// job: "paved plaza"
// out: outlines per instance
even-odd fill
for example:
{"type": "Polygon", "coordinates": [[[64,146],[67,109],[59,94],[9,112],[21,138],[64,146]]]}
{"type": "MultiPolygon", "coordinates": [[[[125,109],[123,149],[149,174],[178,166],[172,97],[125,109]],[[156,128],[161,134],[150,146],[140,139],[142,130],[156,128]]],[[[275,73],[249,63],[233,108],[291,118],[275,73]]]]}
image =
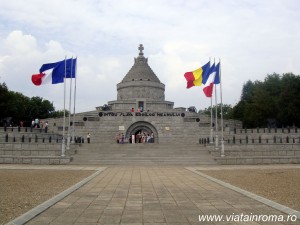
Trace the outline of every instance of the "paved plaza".
{"type": "Polygon", "coordinates": [[[96,169],[98,172],[90,180],[73,192],[60,200],[27,223],[29,225],[41,225],[45,224],[56,225],[67,225],[71,224],[78,225],[114,224],[123,225],[177,225],[202,224],[300,224],[299,219],[295,222],[247,222],[233,221],[233,215],[283,215],[284,219],[287,219],[287,215],[275,209],[204,177],[194,172],[192,168],[186,168],[178,166],[171,166],[167,167],[161,166],[134,167],[126,166],[122,167],[118,166],[114,167],[79,167],[73,166],[68,169],[96,169]],[[223,215],[229,217],[229,222],[224,216],[221,222],[200,222],[198,217],[202,215],[223,215]]]}

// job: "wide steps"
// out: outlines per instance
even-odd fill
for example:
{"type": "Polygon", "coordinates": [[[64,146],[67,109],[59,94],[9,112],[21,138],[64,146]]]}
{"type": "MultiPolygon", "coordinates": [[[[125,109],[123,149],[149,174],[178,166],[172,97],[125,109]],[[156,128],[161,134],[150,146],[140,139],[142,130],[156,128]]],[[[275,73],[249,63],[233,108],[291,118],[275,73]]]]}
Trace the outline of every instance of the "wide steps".
{"type": "Polygon", "coordinates": [[[100,144],[102,145],[94,144],[84,144],[77,150],[77,154],[73,155],[72,164],[90,164],[113,165],[141,165],[156,164],[163,165],[165,164],[170,165],[174,164],[175,165],[196,165],[217,164],[209,153],[207,149],[203,148],[199,145],[192,145],[188,146],[184,145],[176,145],[172,144],[168,145],[164,144],[100,144]]]}

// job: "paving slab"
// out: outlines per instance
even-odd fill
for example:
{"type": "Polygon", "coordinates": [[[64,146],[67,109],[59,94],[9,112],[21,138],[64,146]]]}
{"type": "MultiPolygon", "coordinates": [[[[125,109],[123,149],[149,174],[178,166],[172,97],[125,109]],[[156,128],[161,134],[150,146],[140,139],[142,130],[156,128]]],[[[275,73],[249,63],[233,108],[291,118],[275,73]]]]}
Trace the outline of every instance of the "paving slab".
{"type": "Polygon", "coordinates": [[[56,224],[89,225],[114,224],[123,225],[127,224],[134,225],[169,225],[202,224],[245,224],[249,225],[256,224],[295,224],[300,225],[300,221],[250,221],[245,222],[245,216],[249,216],[260,215],[264,219],[273,215],[280,216],[287,220],[288,215],[274,208],[218,183],[183,167],[175,166],[147,166],[143,167],[137,166],[120,166],[116,167],[108,167],[88,182],[25,224],[32,225],[39,224],[58,225],[56,224]],[[199,222],[200,217],[205,219],[211,218],[213,221],[199,222]]]}

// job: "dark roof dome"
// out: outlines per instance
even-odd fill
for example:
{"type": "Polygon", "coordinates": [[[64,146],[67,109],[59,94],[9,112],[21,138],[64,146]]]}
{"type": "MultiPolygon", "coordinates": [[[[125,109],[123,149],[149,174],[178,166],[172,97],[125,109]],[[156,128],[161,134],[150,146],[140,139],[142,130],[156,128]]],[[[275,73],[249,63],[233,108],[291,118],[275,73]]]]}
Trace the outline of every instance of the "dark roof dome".
{"type": "Polygon", "coordinates": [[[135,81],[139,81],[141,80],[146,81],[150,81],[160,83],[160,81],[148,64],[148,59],[144,57],[144,53],[143,52],[144,48],[142,44],[140,44],[138,50],[139,48],[139,56],[136,58],[134,58],[134,64],[132,67],[123,79],[121,83],[135,81]]]}

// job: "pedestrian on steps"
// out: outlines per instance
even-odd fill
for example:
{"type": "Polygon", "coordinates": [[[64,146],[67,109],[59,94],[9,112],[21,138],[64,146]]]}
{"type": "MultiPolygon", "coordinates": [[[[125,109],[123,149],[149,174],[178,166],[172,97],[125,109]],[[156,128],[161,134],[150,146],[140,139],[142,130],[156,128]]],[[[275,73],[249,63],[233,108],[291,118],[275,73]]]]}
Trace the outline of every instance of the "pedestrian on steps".
{"type": "Polygon", "coordinates": [[[88,133],[87,136],[87,142],[90,143],[90,133],[88,133]]]}

